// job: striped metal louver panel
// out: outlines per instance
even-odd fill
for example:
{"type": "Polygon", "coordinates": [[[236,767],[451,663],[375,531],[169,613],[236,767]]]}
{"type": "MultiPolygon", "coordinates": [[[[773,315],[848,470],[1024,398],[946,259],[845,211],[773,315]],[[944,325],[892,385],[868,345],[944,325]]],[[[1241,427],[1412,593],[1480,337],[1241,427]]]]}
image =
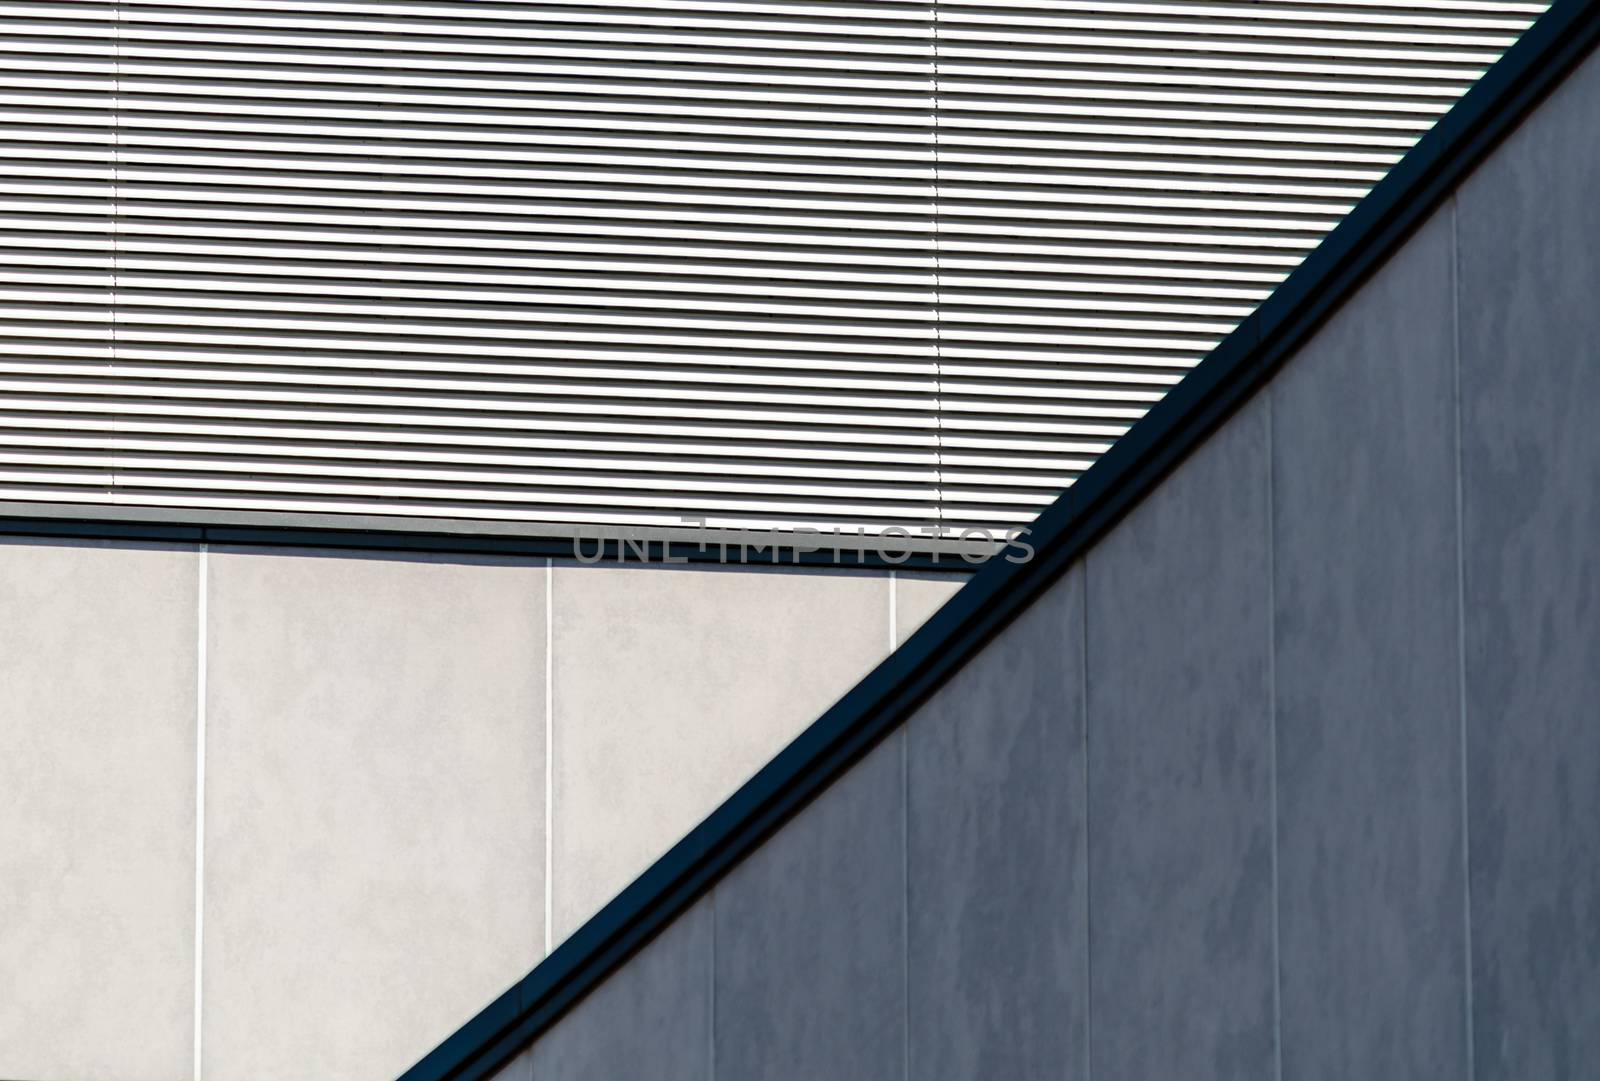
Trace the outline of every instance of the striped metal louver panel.
{"type": "Polygon", "coordinates": [[[422,0],[50,0],[0,3],[0,159],[4,162],[0,500],[214,511],[311,512],[542,524],[678,524],[688,517],[738,527],[1010,526],[1033,517],[1264,295],[1546,5],[1445,0],[1430,3],[993,0],[701,0],[568,3],[422,0]]]}
{"type": "Polygon", "coordinates": [[[968,0],[938,6],[936,75],[942,508],[949,521],[1026,521],[1135,420],[1258,303],[1547,5],[1481,2],[1204,2],[1200,0],[968,0]]]}

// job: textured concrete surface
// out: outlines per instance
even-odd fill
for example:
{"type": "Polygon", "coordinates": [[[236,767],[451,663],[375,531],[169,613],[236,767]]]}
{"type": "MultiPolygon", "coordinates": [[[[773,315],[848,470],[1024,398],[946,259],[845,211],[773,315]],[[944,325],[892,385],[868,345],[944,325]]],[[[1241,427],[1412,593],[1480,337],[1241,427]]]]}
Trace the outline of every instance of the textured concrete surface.
{"type": "Polygon", "coordinates": [[[0,1076],[38,1081],[167,1081],[192,1075],[197,558],[192,551],[123,545],[0,543],[0,1076]]]}
{"type": "Polygon", "coordinates": [[[1265,410],[1257,400],[1233,418],[1093,549],[1087,559],[1089,835],[1092,1073],[1099,1078],[1185,1078],[1189,1081],[1267,1081],[1274,1067],[1269,661],[1270,628],[1265,410]]]}
{"type": "Polygon", "coordinates": [[[1600,58],[1592,55],[1458,192],[1460,319],[1469,773],[1468,782],[1476,1081],[1563,1081],[1594,1076],[1600,1062],[1600,570],[1600,300],[1600,142],[1595,136],[1600,99],[1600,58]]]}
{"type": "Polygon", "coordinates": [[[731,569],[588,566],[556,566],[554,578],[553,739],[555,765],[553,827],[554,938],[559,942],[675,843],[878,662],[888,651],[888,576],[839,573],[742,572],[731,569]]]}
{"type": "Polygon", "coordinates": [[[825,798],[810,805],[725,878],[714,890],[715,934],[714,1076],[722,1078],[803,1079],[890,1079],[903,1077],[905,1029],[905,836],[903,772],[905,765],[903,734],[897,733],[880,745],[831,788],[825,798]]]}
{"type": "MultiPolygon", "coordinates": [[[[15,541],[0,547],[5,679],[0,685],[4,830],[0,975],[20,974],[0,1013],[0,1078],[186,1077],[192,1057],[197,656],[203,636],[210,655],[202,1038],[209,1077],[386,1076],[403,1069],[544,954],[546,730],[552,722],[577,757],[554,770],[566,783],[565,864],[571,888],[549,900],[598,906],[699,820],[890,649],[888,575],[561,567],[566,606],[547,608],[545,563],[402,558],[296,550],[210,552],[209,624],[201,636],[198,552],[15,541]],[[545,651],[546,620],[553,617],[570,644],[545,651]],[[555,661],[565,693],[546,700],[544,674],[555,661]],[[441,974],[417,986],[417,970],[441,974]]],[[[959,583],[927,579],[929,602],[903,615],[917,621],[959,583]]]]}
{"type": "Polygon", "coordinates": [[[1452,269],[1454,220],[1448,207],[1419,233],[1272,383],[1272,408],[1282,1055],[1285,1079],[1454,1080],[1466,1077],[1466,980],[1456,559],[1456,480],[1452,269]]]}
{"type": "Polygon", "coordinates": [[[930,1081],[1003,1078],[1009,1081],[1064,1081],[1086,1077],[1087,958],[1082,580],[1076,569],[1057,583],[913,716],[907,727],[909,1077],[930,1081]]]}
{"type": "Polygon", "coordinates": [[[970,580],[970,576],[929,573],[896,572],[894,585],[895,603],[895,646],[901,644],[970,580]]]}
{"type": "Polygon", "coordinates": [[[517,1081],[615,1081],[647,1078],[651,1081],[709,1081],[711,1065],[712,915],[710,898],[702,899],[629,962],[630,979],[607,981],[557,1023],[556,1027],[498,1076],[517,1081]]]}
{"type": "Polygon", "coordinates": [[[543,947],[543,668],[545,616],[543,568],[411,559],[358,558],[213,550],[210,556],[210,671],[208,700],[202,1065],[206,1081],[375,1079],[397,1075],[537,961],[543,947]]]}

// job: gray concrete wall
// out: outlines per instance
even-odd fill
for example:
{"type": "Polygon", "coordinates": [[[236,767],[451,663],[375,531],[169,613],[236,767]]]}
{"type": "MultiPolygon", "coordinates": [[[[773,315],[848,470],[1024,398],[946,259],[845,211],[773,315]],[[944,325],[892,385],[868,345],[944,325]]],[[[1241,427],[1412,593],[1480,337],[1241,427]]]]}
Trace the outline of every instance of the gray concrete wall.
{"type": "Polygon", "coordinates": [[[329,552],[0,542],[0,1077],[25,1081],[304,1081],[378,1081],[395,1076],[517,978],[747,778],[959,586],[950,576],[382,557],[329,552]]]}
{"type": "Polygon", "coordinates": [[[1600,140],[1600,58],[1590,58],[1271,382],[1068,573],[895,733],[504,1071],[505,1078],[888,1079],[1339,1081],[1573,1081],[1594,1076],[1600,1059],[1600,429],[1600,140]]]}

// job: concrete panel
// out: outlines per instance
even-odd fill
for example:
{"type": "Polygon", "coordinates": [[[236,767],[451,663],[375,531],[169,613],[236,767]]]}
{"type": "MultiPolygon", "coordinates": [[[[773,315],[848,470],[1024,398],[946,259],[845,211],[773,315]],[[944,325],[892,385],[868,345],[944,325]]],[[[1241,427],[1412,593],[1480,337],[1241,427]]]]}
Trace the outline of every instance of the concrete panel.
{"type": "Polygon", "coordinates": [[[553,901],[555,941],[563,939],[675,843],[878,662],[888,651],[888,575],[611,566],[557,566],[554,577],[553,736],[554,750],[553,901]]]}
{"type": "Polygon", "coordinates": [[[895,603],[895,645],[902,643],[969,581],[971,576],[928,573],[896,572],[894,585],[895,603]]]}
{"type": "Polygon", "coordinates": [[[556,1024],[537,1043],[497,1076],[505,1081],[616,1081],[633,1078],[655,1081],[709,1081],[711,1066],[712,913],[708,897],[678,917],[672,925],[556,1024]]]}
{"type": "Polygon", "coordinates": [[[908,725],[909,1077],[927,1081],[1003,1078],[1007,1081],[1064,1081],[1086,1077],[1087,925],[1083,700],[1083,596],[1081,575],[1075,570],[1044,594],[916,714],[908,725]]]}
{"type": "Polygon", "coordinates": [[[1448,208],[1420,231],[1277,377],[1272,388],[1279,910],[1283,1076],[1288,1079],[1458,1079],[1466,1076],[1466,980],[1457,607],[1452,221],[1448,208]]]}
{"type": "Polygon", "coordinates": [[[1255,1081],[1272,1077],[1274,1054],[1270,770],[1268,538],[1265,412],[1258,400],[1236,415],[1091,552],[1087,560],[1089,831],[1092,1074],[1099,1078],[1185,1078],[1191,1081],[1255,1081]]]}
{"type": "Polygon", "coordinates": [[[192,550],[86,544],[37,544],[0,540],[0,1076],[41,1081],[166,1081],[192,1075],[197,567],[192,550]]]}
{"type": "Polygon", "coordinates": [[[537,962],[543,947],[544,569],[478,562],[212,551],[211,557],[202,1068],[207,1081],[370,1080],[395,1076],[537,962]]]}
{"type": "Polygon", "coordinates": [[[820,1079],[891,1079],[904,1077],[905,1005],[904,731],[891,736],[723,880],[714,891],[715,931],[714,1077],[770,1081],[816,1081],[820,1079]]]}
{"type": "Polygon", "coordinates": [[[1600,572],[1600,426],[1594,412],[1600,397],[1600,145],[1595,136],[1600,104],[1600,58],[1591,56],[1458,191],[1460,319],[1469,773],[1468,782],[1476,1078],[1480,1081],[1542,1081],[1593,1076],[1600,1059],[1600,572]]]}

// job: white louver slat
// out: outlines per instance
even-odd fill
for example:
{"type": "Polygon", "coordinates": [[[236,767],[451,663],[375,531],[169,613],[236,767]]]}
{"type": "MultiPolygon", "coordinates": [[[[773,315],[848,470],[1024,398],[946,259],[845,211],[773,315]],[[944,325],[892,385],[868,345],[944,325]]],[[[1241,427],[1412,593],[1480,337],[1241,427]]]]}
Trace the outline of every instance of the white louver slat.
{"type": "Polygon", "coordinates": [[[1546,5],[1538,3],[1218,2],[658,0],[654,3],[347,0],[52,1],[0,4],[0,157],[7,178],[0,230],[0,501],[189,510],[352,514],[554,525],[710,523],[745,528],[1009,527],[1032,518],[1257,303],[1546,5]]]}

